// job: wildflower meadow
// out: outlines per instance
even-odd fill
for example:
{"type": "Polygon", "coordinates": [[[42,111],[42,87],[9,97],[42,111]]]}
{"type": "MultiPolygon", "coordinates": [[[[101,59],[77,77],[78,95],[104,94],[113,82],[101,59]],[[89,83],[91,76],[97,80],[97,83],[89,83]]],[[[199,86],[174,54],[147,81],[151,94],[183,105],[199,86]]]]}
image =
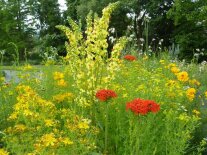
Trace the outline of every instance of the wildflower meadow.
{"type": "Polygon", "coordinates": [[[49,59],[42,65],[30,65],[28,62],[22,65],[10,66],[1,66],[1,70],[15,71],[15,75],[10,79],[2,73],[0,79],[0,155],[200,155],[205,151],[207,142],[206,137],[206,133],[207,77],[207,64],[186,63],[175,58],[173,59],[165,52],[158,56],[154,55],[150,56],[145,53],[140,54],[132,49],[125,48],[129,39],[125,36],[117,39],[113,46],[110,56],[107,51],[108,45],[107,39],[110,17],[112,13],[116,8],[118,3],[113,3],[102,10],[102,17],[94,16],[90,12],[86,19],[87,28],[83,34],[81,26],[71,19],[69,19],[69,26],[58,25],[57,28],[67,37],[68,41],[65,45],[67,50],[66,56],[54,61],[49,59]]]}

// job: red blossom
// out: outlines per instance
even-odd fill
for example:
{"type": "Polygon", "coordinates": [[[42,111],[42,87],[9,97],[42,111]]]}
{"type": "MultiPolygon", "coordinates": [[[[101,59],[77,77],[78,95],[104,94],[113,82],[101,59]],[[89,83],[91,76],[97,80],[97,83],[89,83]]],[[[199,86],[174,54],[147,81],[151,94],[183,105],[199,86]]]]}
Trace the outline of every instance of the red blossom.
{"type": "Polygon", "coordinates": [[[132,101],[127,103],[126,108],[126,110],[129,110],[130,109],[133,113],[138,114],[145,115],[149,112],[151,112],[155,113],[159,111],[160,109],[160,105],[151,100],[145,100],[138,98],[136,99],[135,99],[132,101]]]}
{"type": "Polygon", "coordinates": [[[117,97],[117,95],[113,90],[109,90],[103,89],[98,91],[97,90],[96,97],[97,98],[101,101],[106,101],[108,99],[117,97]]]}
{"type": "Polygon", "coordinates": [[[125,55],[124,58],[125,59],[129,61],[133,61],[136,60],[136,57],[132,55],[125,55]]]}

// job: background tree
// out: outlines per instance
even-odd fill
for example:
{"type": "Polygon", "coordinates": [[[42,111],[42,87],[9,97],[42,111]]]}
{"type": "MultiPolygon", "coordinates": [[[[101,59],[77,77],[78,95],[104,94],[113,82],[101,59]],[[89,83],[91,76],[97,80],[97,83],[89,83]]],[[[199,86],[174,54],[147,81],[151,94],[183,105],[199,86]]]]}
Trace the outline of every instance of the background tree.
{"type": "Polygon", "coordinates": [[[207,1],[203,0],[198,0],[194,1],[190,0],[175,0],[175,2],[173,6],[168,13],[168,17],[174,20],[175,28],[173,37],[175,42],[181,46],[181,50],[180,57],[183,58],[192,58],[194,54],[194,53],[207,54],[207,22],[206,18],[207,12],[207,1]]]}
{"type": "Polygon", "coordinates": [[[34,33],[34,29],[31,26],[31,22],[29,18],[29,8],[28,1],[24,0],[10,0],[6,1],[1,1],[0,4],[1,8],[0,13],[1,18],[0,25],[1,36],[0,37],[1,44],[0,45],[0,49],[6,49],[6,55],[8,56],[14,54],[14,47],[10,44],[8,43],[12,42],[17,45],[19,53],[20,53],[20,58],[23,58],[23,53],[25,49],[30,49],[34,46],[32,46],[33,42],[32,38],[34,33]]]}

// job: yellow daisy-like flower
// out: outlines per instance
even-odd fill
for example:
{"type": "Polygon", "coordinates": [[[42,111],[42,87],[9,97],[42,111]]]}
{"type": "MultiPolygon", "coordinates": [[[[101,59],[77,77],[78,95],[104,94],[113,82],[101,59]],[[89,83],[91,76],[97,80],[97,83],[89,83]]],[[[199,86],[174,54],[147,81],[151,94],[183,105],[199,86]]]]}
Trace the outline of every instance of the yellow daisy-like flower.
{"type": "Polygon", "coordinates": [[[54,80],[59,80],[64,78],[64,74],[60,72],[54,72],[53,76],[54,80]]]}
{"type": "Polygon", "coordinates": [[[186,92],[186,94],[189,100],[191,101],[195,98],[196,90],[193,88],[189,88],[186,92]]]}
{"type": "Polygon", "coordinates": [[[188,73],[184,71],[182,72],[177,73],[177,79],[180,81],[185,82],[189,80],[188,73]]]}
{"type": "Polygon", "coordinates": [[[4,149],[0,149],[0,155],[9,155],[9,153],[5,150],[4,149]]]}

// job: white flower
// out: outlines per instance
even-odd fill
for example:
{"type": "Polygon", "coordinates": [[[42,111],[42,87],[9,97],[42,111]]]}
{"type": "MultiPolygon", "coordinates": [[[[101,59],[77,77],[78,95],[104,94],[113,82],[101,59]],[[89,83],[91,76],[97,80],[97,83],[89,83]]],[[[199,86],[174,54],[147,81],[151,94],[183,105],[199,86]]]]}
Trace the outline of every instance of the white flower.
{"type": "Polygon", "coordinates": [[[110,27],[109,32],[114,33],[115,33],[115,28],[111,28],[110,27]]]}
{"type": "Polygon", "coordinates": [[[143,42],[145,41],[144,38],[140,38],[140,41],[143,42]]]}

